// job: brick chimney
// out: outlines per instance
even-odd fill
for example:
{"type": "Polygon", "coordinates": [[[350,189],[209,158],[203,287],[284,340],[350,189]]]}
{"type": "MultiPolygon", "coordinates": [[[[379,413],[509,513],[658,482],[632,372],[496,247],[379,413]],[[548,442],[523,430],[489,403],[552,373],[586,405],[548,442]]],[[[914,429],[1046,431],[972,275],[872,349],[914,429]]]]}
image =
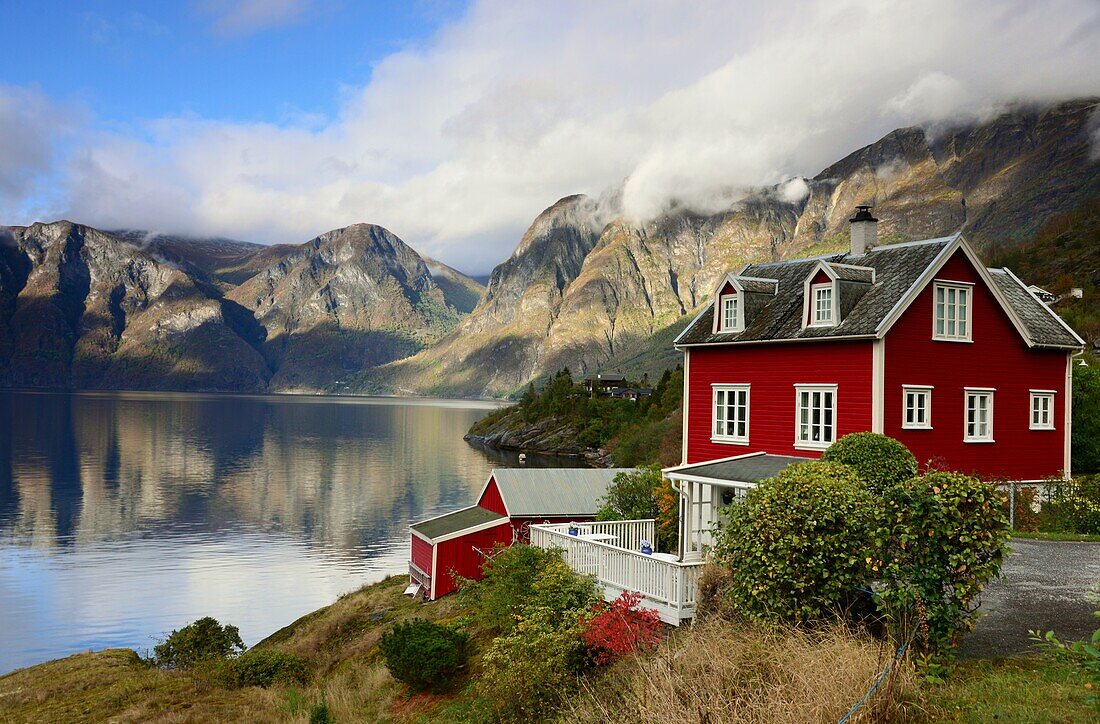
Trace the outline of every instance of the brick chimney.
{"type": "Polygon", "coordinates": [[[867,205],[858,205],[854,216],[850,220],[850,235],[851,255],[856,256],[862,256],[877,244],[877,227],[878,219],[874,218],[870,212],[871,206],[867,205]]]}

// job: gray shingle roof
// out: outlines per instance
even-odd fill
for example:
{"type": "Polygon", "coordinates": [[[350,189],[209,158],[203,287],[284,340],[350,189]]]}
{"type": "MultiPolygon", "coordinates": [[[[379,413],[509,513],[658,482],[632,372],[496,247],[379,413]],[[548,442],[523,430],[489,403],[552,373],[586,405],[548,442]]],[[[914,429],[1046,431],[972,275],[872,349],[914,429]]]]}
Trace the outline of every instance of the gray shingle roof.
{"type": "Polygon", "coordinates": [[[750,265],[741,272],[742,276],[779,279],[777,296],[740,332],[712,333],[711,304],[682,334],[677,343],[683,345],[754,341],[765,341],[875,335],[878,326],[937,256],[956,237],[947,237],[918,243],[878,247],[864,255],[838,254],[827,257],[750,265]],[[805,278],[820,261],[874,268],[877,282],[863,295],[841,323],[833,327],[818,327],[802,328],[803,293],[805,278]]]}
{"type": "Polygon", "coordinates": [[[410,525],[411,529],[431,540],[435,540],[443,536],[497,520],[502,523],[508,522],[508,518],[492,511],[477,506],[473,506],[410,525]]]}
{"type": "MultiPolygon", "coordinates": [[[[709,304],[678,338],[676,344],[682,346],[750,342],[826,339],[848,337],[872,337],[877,333],[882,323],[944,250],[956,240],[955,236],[877,247],[860,257],[845,253],[823,257],[750,265],[741,272],[741,276],[779,279],[778,292],[740,332],[712,332],[713,303],[709,304]],[[850,309],[845,309],[841,323],[831,327],[802,327],[804,283],[808,275],[822,261],[843,280],[869,282],[870,272],[835,266],[841,264],[874,269],[875,281],[850,309]]],[[[1066,329],[1046,306],[1036,300],[1011,274],[999,270],[991,275],[997,287],[1022,322],[1034,344],[1041,346],[1078,347],[1082,344],[1066,329]]]]}
{"type": "Polygon", "coordinates": [[[702,463],[690,466],[683,466],[665,472],[672,477],[689,476],[731,482],[754,483],[767,478],[773,477],[792,464],[806,462],[812,459],[803,457],[763,454],[722,461],[702,463]]]}
{"type": "Polygon", "coordinates": [[[837,278],[844,281],[849,281],[865,283],[872,283],[875,273],[874,269],[867,267],[855,267],[845,264],[828,263],[827,265],[837,278]]]}
{"type": "Polygon", "coordinates": [[[1041,346],[1070,347],[1081,346],[1081,341],[1068,331],[1065,327],[1048,307],[1032,295],[1021,281],[1005,269],[992,269],[988,271],[999,289],[1007,299],[1026,329],[1033,342],[1041,346]]]}
{"type": "Polygon", "coordinates": [[[598,502],[605,494],[608,486],[616,475],[623,472],[634,472],[633,468],[594,469],[584,468],[507,468],[493,470],[491,474],[495,480],[510,516],[594,516],[598,507],[598,502]]]}

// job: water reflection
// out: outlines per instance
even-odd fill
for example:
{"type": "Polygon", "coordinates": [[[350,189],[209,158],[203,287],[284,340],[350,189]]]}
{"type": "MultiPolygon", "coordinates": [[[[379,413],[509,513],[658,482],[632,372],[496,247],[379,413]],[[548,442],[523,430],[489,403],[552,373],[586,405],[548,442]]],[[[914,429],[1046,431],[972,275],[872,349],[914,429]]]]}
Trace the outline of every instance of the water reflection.
{"type": "MultiPolygon", "coordinates": [[[[149,646],[156,635],[206,613],[236,623],[250,642],[365,582],[405,569],[408,521],[468,503],[493,465],[515,464],[509,459],[471,448],[461,440],[464,430],[486,410],[470,403],[362,402],[312,398],[180,395],[0,393],[0,671],[90,647],[149,646]]],[[[562,461],[532,460],[529,464],[569,464],[562,461]]]]}

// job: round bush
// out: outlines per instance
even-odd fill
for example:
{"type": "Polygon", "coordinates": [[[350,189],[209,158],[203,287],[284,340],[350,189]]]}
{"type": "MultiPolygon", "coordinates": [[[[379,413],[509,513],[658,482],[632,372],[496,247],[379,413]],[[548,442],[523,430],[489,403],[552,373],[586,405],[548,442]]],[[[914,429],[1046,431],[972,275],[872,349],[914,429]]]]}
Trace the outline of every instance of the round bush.
{"type": "Polygon", "coordinates": [[[390,631],[383,633],[379,645],[387,667],[394,678],[419,691],[441,691],[448,687],[463,667],[468,656],[468,636],[451,628],[421,619],[415,619],[409,622],[399,623],[390,631]]]}
{"type": "Polygon", "coordinates": [[[157,665],[164,668],[187,669],[201,663],[226,659],[244,650],[244,645],[240,637],[238,628],[231,625],[222,626],[217,620],[211,617],[204,617],[178,630],[173,630],[166,640],[154,647],[154,658],[157,665]]]}
{"type": "Polygon", "coordinates": [[[247,652],[231,662],[231,684],[235,687],[243,687],[254,686],[266,688],[276,683],[304,684],[308,678],[308,671],[304,661],[288,653],[262,649],[247,652]]]}
{"type": "Polygon", "coordinates": [[[854,470],[858,478],[874,492],[881,493],[887,488],[916,476],[918,471],[918,463],[911,451],[903,443],[884,435],[867,432],[846,434],[821,454],[823,461],[845,464],[854,470]]]}
{"type": "Polygon", "coordinates": [[[741,502],[730,506],[727,522],[719,534],[715,554],[718,561],[732,572],[727,589],[728,603],[734,610],[762,622],[813,621],[830,617],[863,597],[858,589],[866,586],[877,526],[875,500],[850,467],[836,463],[816,461],[790,466],[777,477],[760,482],[741,502]]]}

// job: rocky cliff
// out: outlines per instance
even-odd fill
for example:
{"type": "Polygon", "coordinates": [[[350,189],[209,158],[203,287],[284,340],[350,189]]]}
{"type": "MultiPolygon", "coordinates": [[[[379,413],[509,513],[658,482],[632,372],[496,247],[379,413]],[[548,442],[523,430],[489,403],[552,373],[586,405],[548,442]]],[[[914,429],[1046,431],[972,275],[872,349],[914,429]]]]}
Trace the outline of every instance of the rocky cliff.
{"type": "Polygon", "coordinates": [[[749,262],[831,252],[847,245],[847,220],[857,203],[872,203],[880,220],[880,236],[886,243],[939,236],[961,229],[991,258],[1029,242],[1050,218],[1100,196],[1100,161],[1094,137],[1098,101],[1092,98],[1040,108],[1015,108],[985,122],[931,131],[919,128],[899,129],[807,179],[794,179],[775,187],[748,190],[741,200],[712,215],[673,206],[660,218],[639,224],[605,211],[607,204],[582,196],[567,197],[542,213],[524,236],[512,257],[494,270],[485,298],[451,335],[423,353],[380,369],[377,381],[415,392],[501,396],[566,365],[576,374],[622,366],[633,372],[675,363],[668,351],[675,332],[709,296],[721,275],[749,262]]]}
{"type": "MultiPolygon", "coordinates": [[[[378,226],[357,225],[330,232],[301,245],[263,246],[223,239],[196,240],[131,231],[108,233],[70,222],[0,228],[0,387],[187,389],[248,391],[328,389],[353,372],[411,354],[452,329],[461,315],[436,283],[424,260],[394,235],[378,226]]],[[[477,284],[449,269],[448,282],[465,293],[460,302],[468,306],[477,284]]]]}
{"type": "Polygon", "coordinates": [[[65,221],[4,229],[0,246],[0,378],[7,386],[166,389],[224,389],[257,391],[265,389],[269,372],[261,354],[256,330],[246,325],[238,305],[222,297],[216,288],[112,235],[65,221]]]}

